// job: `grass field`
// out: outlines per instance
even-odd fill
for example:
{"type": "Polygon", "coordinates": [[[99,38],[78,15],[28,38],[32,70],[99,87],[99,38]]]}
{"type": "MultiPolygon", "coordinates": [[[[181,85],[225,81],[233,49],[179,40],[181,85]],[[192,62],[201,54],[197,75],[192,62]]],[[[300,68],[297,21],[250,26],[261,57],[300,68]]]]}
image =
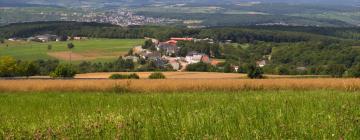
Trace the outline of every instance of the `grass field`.
{"type": "MultiPolygon", "coordinates": [[[[91,40],[71,41],[75,46],[74,50],[73,48],[72,59],[75,61],[95,61],[112,60],[128,52],[130,48],[143,44],[143,39],[89,39],[91,40]]],[[[18,59],[25,60],[30,60],[45,59],[54,58],[65,61],[69,59],[69,52],[67,48],[67,42],[51,42],[47,43],[25,42],[20,41],[12,42],[8,41],[4,44],[0,44],[0,56],[12,56],[18,59]],[[48,50],[48,44],[52,45],[52,50],[48,50]]]]}
{"type": "Polygon", "coordinates": [[[39,93],[35,92],[21,93],[0,93],[0,139],[133,139],[356,139],[360,137],[360,94],[353,92],[344,92],[328,90],[310,91],[285,91],[248,91],[226,92],[188,92],[139,94],[133,93],[120,94],[108,93],[65,93],[55,92],[39,93]]]}

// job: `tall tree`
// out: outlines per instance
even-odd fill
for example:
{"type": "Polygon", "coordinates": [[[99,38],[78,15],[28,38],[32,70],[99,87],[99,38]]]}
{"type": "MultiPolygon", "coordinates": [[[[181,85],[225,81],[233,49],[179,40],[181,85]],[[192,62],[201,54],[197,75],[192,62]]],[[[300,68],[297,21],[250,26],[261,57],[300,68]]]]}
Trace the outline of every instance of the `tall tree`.
{"type": "Polygon", "coordinates": [[[18,67],[19,75],[24,76],[26,76],[28,78],[29,76],[33,76],[39,73],[39,71],[40,71],[38,66],[34,63],[36,62],[25,61],[23,62],[21,62],[18,67]]]}
{"type": "Polygon", "coordinates": [[[15,59],[12,57],[7,56],[4,56],[0,57],[0,77],[11,77],[16,76],[15,74],[17,71],[17,66],[16,59],[15,59]]]}
{"type": "Polygon", "coordinates": [[[69,57],[70,63],[71,65],[71,61],[72,57],[71,59],[72,52],[72,49],[75,47],[73,43],[69,43],[68,42],[67,47],[69,50],[69,57]]]}

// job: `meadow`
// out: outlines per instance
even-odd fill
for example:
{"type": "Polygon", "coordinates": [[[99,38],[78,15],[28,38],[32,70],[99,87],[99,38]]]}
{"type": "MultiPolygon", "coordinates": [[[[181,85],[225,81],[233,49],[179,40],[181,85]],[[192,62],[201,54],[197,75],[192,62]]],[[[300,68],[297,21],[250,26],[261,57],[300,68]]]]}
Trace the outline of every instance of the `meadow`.
{"type": "Polygon", "coordinates": [[[89,92],[29,92],[23,93],[1,92],[0,97],[0,139],[123,139],[355,139],[360,137],[360,94],[353,92],[346,92],[327,90],[301,91],[282,90],[284,91],[245,91],[223,92],[173,92],[169,93],[155,92],[148,94],[139,93],[89,92]]]}
{"type": "Polygon", "coordinates": [[[60,60],[65,61],[69,59],[69,51],[66,45],[71,42],[76,46],[72,51],[72,60],[77,61],[98,61],[113,60],[124,54],[128,52],[130,48],[141,45],[144,41],[141,39],[88,39],[90,40],[85,40],[62,42],[56,42],[40,43],[34,42],[18,41],[12,42],[8,41],[4,44],[0,44],[0,56],[11,56],[21,60],[51,59],[51,58],[60,60]],[[48,45],[52,46],[52,50],[48,50],[48,45]]]}

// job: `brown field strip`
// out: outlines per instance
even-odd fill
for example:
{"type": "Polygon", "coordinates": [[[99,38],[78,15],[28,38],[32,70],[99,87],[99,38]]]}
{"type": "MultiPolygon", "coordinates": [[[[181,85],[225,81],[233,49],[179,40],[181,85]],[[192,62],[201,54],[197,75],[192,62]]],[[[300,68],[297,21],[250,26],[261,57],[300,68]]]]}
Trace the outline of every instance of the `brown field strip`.
{"type": "MultiPolygon", "coordinates": [[[[205,72],[163,72],[164,75],[169,79],[235,79],[246,78],[246,74],[228,73],[223,73],[205,72]]],[[[109,76],[116,73],[121,74],[126,74],[135,73],[133,72],[110,72],[105,72],[103,73],[93,73],[81,74],[77,74],[75,78],[109,78],[109,76]]],[[[148,77],[152,72],[134,72],[136,73],[143,79],[147,79],[148,77]]]]}
{"type": "Polygon", "coordinates": [[[143,79],[137,80],[92,80],[88,79],[76,80],[6,80],[0,80],[0,92],[26,92],[28,91],[41,92],[57,91],[60,92],[81,92],[85,91],[104,92],[114,91],[119,92],[186,92],[209,91],[230,91],[253,90],[333,90],[356,91],[360,91],[360,79],[342,79],[320,78],[309,78],[307,79],[264,79],[260,80],[244,79],[176,79],[154,80],[143,79]]]}

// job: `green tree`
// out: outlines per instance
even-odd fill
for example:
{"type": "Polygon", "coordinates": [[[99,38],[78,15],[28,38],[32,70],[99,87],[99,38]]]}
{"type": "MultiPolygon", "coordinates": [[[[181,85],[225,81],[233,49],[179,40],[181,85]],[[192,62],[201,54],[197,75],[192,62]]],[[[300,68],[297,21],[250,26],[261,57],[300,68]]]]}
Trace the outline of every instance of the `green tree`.
{"type": "Polygon", "coordinates": [[[140,79],[140,77],[135,73],[133,73],[128,75],[126,74],[113,74],[108,78],[111,79],[140,79]]]}
{"type": "Polygon", "coordinates": [[[58,65],[56,69],[54,69],[56,70],[50,73],[50,77],[55,78],[73,78],[76,74],[75,67],[74,69],[73,65],[69,64],[62,64],[58,65]]]}
{"type": "Polygon", "coordinates": [[[349,77],[360,78],[360,65],[355,65],[357,66],[353,66],[353,67],[349,69],[347,73],[349,77]]]}
{"type": "Polygon", "coordinates": [[[71,65],[71,61],[72,57],[71,59],[72,52],[72,49],[76,46],[72,43],[68,43],[67,46],[67,47],[69,50],[69,57],[70,63],[71,65]]]}
{"type": "Polygon", "coordinates": [[[54,71],[59,64],[59,60],[54,60],[48,59],[50,60],[44,60],[41,59],[34,61],[35,62],[38,67],[39,65],[40,75],[48,75],[53,71],[54,71]]]}
{"type": "Polygon", "coordinates": [[[346,71],[346,67],[344,65],[336,64],[331,64],[333,65],[329,65],[328,68],[328,73],[333,77],[342,77],[345,71],[346,71]]]}
{"type": "Polygon", "coordinates": [[[289,69],[285,67],[281,66],[280,66],[276,68],[276,74],[281,75],[289,75],[290,73],[289,69]]]}
{"type": "Polygon", "coordinates": [[[47,47],[47,48],[49,51],[52,50],[52,45],[50,43],[47,47]]]}
{"type": "Polygon", "coordinates": [[[18,67],[19,75],[29,77],[29,76],[33,76],[40,73],[38,72],[40,71],[38,66],[34,63],[36,62],[23,61],[25,62],[20,62],[18,67]]]}
{"type": "Polygon", "coordinates": [[[216,68],[210,64],[202,62],[198,62],[200,63],[189,64],[186,68],[187,71],[191,71],[204,72],[211,72],[216,71],[216,68]]]}
{"type": "Polygon", "coordinates": [[[149,76],[149,79],[166,79],[166,77],[163,73],[157,72],[153,73],[149,76]]]}
{"type": "Polygon", "coordinates": [[[0,44],[1,44],[5,43],[5,39],[1,38],[0,39],[0,44]]]}
{"type": "Polygon", "coordinates": [[[155,44],[153,43],[151,39],[147,39],[147,41],[146,39],[142,47],[144,49],[154,49],[155,48],[155,44]]]}
{"type": "Polygon", "coordinates": [[[229,63],[226,63],[224,66],[224,71],[225,73],[229,73],[233,72],[233,69],[229,63]]]}
{"type": "Polygon", "coordinates": [[[260,79],[264,78],[263,76],[263,72],[261,68],[254,65],[250,65],[248,68],[248,77],[252,79],[260,79]]]}
{"type": "Polygon", "coordinates": [[[0,57],[0,77],[11,77],[16,76],[17,70],[17,64],[16,59],[12,58],[14,57],[6,56],[2,56],[4,57],[0,57]]]}

